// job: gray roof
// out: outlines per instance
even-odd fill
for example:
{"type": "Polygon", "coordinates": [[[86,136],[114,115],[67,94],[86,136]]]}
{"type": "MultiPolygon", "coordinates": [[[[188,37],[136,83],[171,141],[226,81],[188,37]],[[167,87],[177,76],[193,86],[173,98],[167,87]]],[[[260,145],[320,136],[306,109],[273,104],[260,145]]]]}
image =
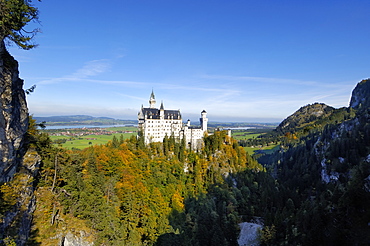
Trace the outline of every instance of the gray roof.
{"type": "MultiPolygon", "coordinates": [[[[143,108],[141,109],[142,117],[148,116],[146,117],[149,119],[160,119],[160,110],[156,108],[143,108]]],[[[176,119],[180,120],[181,118],[181,114],[179,110],[164,110],[164,119],[176,119]]]]}
{"type": "Polygon", "coordinates": [[[201,129],[201,126],[189,126],[188,129],[201,129]]]}

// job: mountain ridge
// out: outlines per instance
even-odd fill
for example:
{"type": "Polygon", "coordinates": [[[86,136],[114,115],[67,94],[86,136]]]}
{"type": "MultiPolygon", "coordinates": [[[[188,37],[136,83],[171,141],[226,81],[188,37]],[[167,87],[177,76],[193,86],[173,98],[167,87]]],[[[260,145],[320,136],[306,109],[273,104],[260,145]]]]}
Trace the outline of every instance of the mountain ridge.
{"type": "Polygon", "coordinates": [[[72,125],[70,124],[77,125],[112,125],[131,124],[135,124],[138,122],[134,120],[126,120],[116,119],[108,117],[97,117],[86,115],[68,115],[66,116],[53,116],[43,117],[33,116],[37,123],[40,123],[45,122],[46,125],[72,125]]]}

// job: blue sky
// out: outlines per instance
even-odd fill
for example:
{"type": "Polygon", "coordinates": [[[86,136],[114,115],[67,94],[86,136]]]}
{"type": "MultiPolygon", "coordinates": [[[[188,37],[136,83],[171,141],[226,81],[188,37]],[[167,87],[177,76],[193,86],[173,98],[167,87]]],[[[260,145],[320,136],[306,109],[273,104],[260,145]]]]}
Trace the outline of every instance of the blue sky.
{"type": "Polygon", "coordinates": [[[38,116],[85,114],[95,116],[104,116],[122,119],[136,119],[141,105],[147,106],[150,94],[153,88],[157,101],[157,107],[163,101],[165,109],[180,109],[184,119],[198,120],[201,110],[206,109],[210,121],[279,122],[304,105],[320,102],[336,107],[348,106],[352,90],[361,79],[370,77],[370,43],[370,0],[341,1],[229,0],[116,0],[105,1],[69,0],[59,1],[45,0],[41,2],[32,1],[39,8],[41,25],[35,25],[43,30],[34,39],[40,46],[28,52],[10,46],[10,51],[20,63],[20,77],[25,80],[25,89],[37,84],[35,92],[27,97],[30,114],[38,116]]]}

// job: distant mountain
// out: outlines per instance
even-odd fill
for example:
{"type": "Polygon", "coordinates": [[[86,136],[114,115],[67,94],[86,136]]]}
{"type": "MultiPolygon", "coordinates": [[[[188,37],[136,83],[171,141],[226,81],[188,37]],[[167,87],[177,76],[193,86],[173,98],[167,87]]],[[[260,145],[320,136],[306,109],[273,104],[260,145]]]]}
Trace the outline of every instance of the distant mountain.
{"type": "Polygon", "coordinates": [[[256,123],[238,122],[221,122],[211,121],[208,123],[208,127],[213,128],[235,128],[242,127],[240,128],[247,127],[257,128],[264,129],[273,129],[278,124],[274,123],[256,123]]]}
{"type": "Polygon", "coordinates": [[[34,116],[33,118],[35,119],[37,123],[46,122],[46,125],[111,125],[132,124],[137,124],[137,120],[123,120],[106,117],[96,117],[85,115],[71,115],[69,116],[60,116],[40,117],[34,116]]]}
{"type": "Polygon", "coordinates": [[[323,103],[316,103],[302,107],[293,114],[281,122],[276,129],[277,132],[284,133],[291,131],[295,131],[302,128],[310,126],[320,120],[328,118],[334,111],[336,109],[323,103]]]}

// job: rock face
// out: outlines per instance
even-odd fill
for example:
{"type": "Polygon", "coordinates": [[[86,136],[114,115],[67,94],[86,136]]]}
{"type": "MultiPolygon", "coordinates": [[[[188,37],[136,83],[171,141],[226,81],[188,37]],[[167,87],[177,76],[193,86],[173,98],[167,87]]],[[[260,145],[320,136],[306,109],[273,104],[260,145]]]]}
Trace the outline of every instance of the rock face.
{"type": "Polygon", "coordinates": [[[18,65],[17,61],[8,53],[3,42],[1,42],[0,45],[0,182],[5,182],[11,179],[15,173],[20,162],[20,160],[24,153],[23,144],[28,125],[28,111],[23,88],[23,80],[19,78],[18,65]]]}
{"type": "Polygon", "coordinates": [[[259,237],[258,230],[261,229],[262,229],[262,225],[254,223],[253,223],[244,222],[239,224],[241,230],[240,233],[238,240],[238,245],[241,246],[256,246],[260,245],[259,241],[259,237]]]}
{"type": "Polygon", "coordinates": [[[12,186],[16,194],[16,203],[11,210],[7,211],[0,222],[0,233],[4,238],[7,237],[13,238],[17,246],[26,245],[28,239],[30,234],[30,230],[32,222],[32,215],[36,207],[36,199],[34,193],[34,178],[37,174],[41,162],[41,158],[35,150],[28,149],[21,162],[20,169],[13,177],[12,186]]]}
{"type": "Polygon", "coordinates": [[[82,233],[81,231],[79,236],[74,235],[70,232],[69,232],[64,236],[66,237],[63,237],[60,245],[65,246],[91,246],[95,243],[90,243],[84,240],[85,238],[85,236],[83,232],[82,233]]]}
{"type": "Polygon", "coordinates": [[[9,238],[18,245],[25,245],[29,236],[32,219],[32,214],[35,208],[36,199],[33,193],[34,189],[33,181],[41,161],[39,156],[36,151],[27,150],[25,143],[26,134],[28,127],[28,111],[23,88],[23,80],[19,79],[18,62],[7,52],[3,40],[0,43],[0,184],[12,180],[12,185],[9,186],[14,192],[15,205],[9,210],[3,213],[0,222],[0,245],[3,238],[9,238]]]}
{"type": "Polygon", "coordinates": [[[352,93],[352,95],[350,103],[350,107],[357,109],[364,109],[370,107],[370,99],[369,101],[370,95],[370,79],[365,79],[367,80],[363,80],[359,83],[356,86],[352,93]]]}

